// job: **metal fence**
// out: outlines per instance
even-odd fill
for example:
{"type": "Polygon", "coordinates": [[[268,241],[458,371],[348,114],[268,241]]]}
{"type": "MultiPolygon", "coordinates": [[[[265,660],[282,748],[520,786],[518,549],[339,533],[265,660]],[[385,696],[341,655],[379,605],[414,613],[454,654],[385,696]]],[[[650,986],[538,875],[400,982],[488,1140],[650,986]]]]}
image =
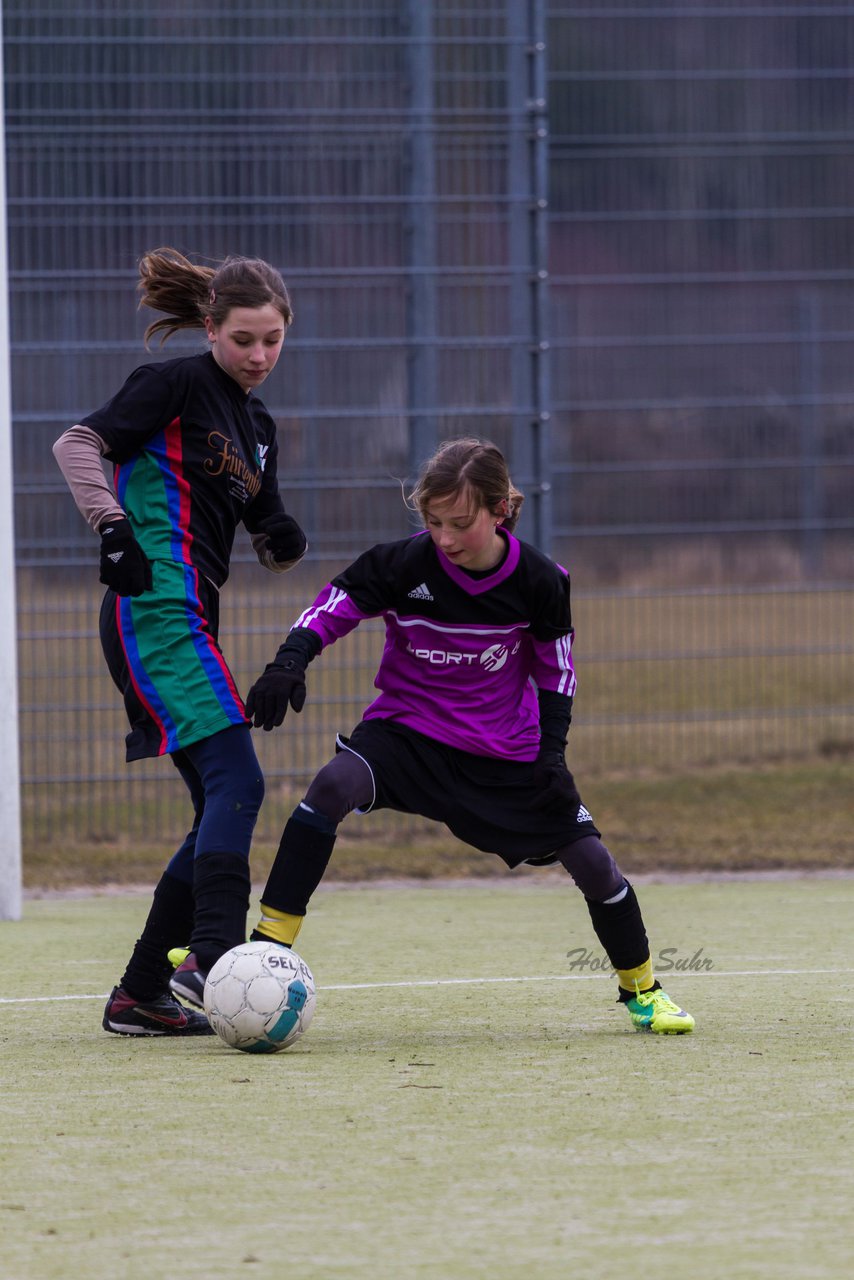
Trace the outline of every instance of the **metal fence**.
{"type": "MultiPolygon", "coordinates": [[[[25,841],[124,842],[181,834],[182,796],[163,761],[125,769],[122,718],[97,649],[95,546],[66,493],[49,448],[63,429],[105,400],[144,356],[133,291],[139,254],[161,243],[210,257],[254,253],[280,265],[292,291],[297,320],[264,398],[280,424],[283,496],[311,533],[312,560],[284,581],[260,573],[246,543],[224,598],[224,646],[245,686],[312,591],[362,547],[409,529],[399,486],[439,438],[485,434],[505,448],[527,500],[521,532],[569,566],[574,579],[581,683],[577,715],[584,770],[673,769],[847,749],[854,737],[852,671],[854,180],[853,5],[550,4],[540,0],[258,0],[248,8],[217,0],[118,8],[101,0],[6,1],[4,8],[15,469],[25,841]]],[[[260,745],[271,786],[261,826],[268,834],[369,698],[378,633],[368,627],[312,668],[312,696],[300,722],[260,745]]],[[[371,837],[408,827],[376,817],[360,829],[371,837]]],[[[176,339],[166,355],[194,348],[176,339]]]]}

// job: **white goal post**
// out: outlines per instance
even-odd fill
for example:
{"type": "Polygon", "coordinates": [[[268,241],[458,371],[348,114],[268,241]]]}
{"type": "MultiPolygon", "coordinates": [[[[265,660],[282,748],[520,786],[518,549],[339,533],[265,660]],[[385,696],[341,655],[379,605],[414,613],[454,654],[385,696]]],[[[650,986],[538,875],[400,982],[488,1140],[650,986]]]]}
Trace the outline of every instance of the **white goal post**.
{"type": "MultiPolygon", "coordinates": [[[[5,119],[2,89],[4,84],[2,39],[0,39],[0,473],[3,495],[0,505],[0,741],[2,748],[0,767],[0,920],[20,920],[22,907],[22,882],[17,669],[17,641],[13,505],[14,483],[12,457],[12,407],[9,347],[9,300],[7,239],[5,119]]],[[[0,0],[0,33],[2,29],[2,4],[0,0]]]]}

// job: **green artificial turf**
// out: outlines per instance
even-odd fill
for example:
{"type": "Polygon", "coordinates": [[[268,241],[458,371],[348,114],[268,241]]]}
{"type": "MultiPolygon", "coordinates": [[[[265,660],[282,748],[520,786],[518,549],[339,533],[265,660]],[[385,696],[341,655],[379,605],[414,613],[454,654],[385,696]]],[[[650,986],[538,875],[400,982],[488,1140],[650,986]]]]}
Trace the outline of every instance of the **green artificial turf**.
{"type": "Polygon", "coordinates": [[[851,1028],[849,937],[854,881],[843,877],[638,884],[655,956],[667,990],[698,1019],[692,1037],[657,1037],[635,1033],[615,998],[581,898],[568,882],[549,873],[535,881],[321,889],[298,942],[320,988],[314,1024],[293,1049],[267,1058],[240,1054],[215,1039],[137,1041],[108,1035],[99,1028],[104,997],[118,976],[147,909],[146,895],[28,899],[22,922],[1,924],[0,1273],[4,1280],[114,1280],[217,1280],[239,1276],[309,1280],[444,1280],[661,1277],[671,1280],[841,1280],[852,1257],[854,1179],[845,1122],[851,1028]]]}

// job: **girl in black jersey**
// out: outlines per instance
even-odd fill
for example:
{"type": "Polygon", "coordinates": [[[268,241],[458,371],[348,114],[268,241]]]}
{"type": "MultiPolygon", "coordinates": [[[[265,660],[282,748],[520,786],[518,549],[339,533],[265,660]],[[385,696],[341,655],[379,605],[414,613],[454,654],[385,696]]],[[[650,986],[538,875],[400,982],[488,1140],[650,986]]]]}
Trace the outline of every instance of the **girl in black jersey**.
{"type": "Polygon", "coordinates": [[[475,847],[498,854],[508,865],[561,863],[585,896],[594,929],[617,974],[620,996],[637,1028],[671,1034],[692,1031],[695,1021],[663,992],[653,973],[650,950],[637,897],[604,844],[566,766],[564,755],[575,687],[569,578],[565,570],[512,534],[524,498],[512,484],[502,454],[489,442],[466,439],[447,442],[426,464],[409,502],[427,526],[422,534],[373,547],[337,576],[299,617],[273,661],[248,693],[246,713],[267,730],[281,723],[289,705],[299,712],[305,700],[305,667],[322,650],[368,618],[383,617],[387,638],[375,683],[378,693],[349,739],[339,738],[337,755],[321,769],[287,823],[263,896],[261,920],[251,937],[292,945],[331,855],[339,822],[349,813],[386,807],[444,822],[455,835],[475,847]]]}
{"type": "Polygon", "coordinates": [[[194,809],[194,823],[156,887],[151,910],[122,979],[109,998],[102,1023],[106,1031],[142,1035],[210,1033],[206,1018],[176,1001],[173,992],[201,1006],[205,974],[219,956],[245,938],[250,882],[247,856],[264,789],[243,703],[218,643],[219,590],[226,580],[237,525],[244,522],[262,565],[278,573],[290,568],[303,556],[307,541],[297,523],[285,512],[278,488],[276,426],[254,391],[275,367],[293,313],[280,273],[264,261],[232,257],[215,268],[196,265],[172,249],[159,249],[144,255],[139,267],[141,304],[166,314],[147,328],[145,339],[192,327],[206,330],[209,352],[138,367],[109,402],[63,434],[53,449],[80,511],[101,537],[100,580],[107,586],[100,617],[101,640],[110,673],[123,695],[131,730],[126,738],[128,761],[169,754],[187,785],[194,809]],[[173,976],[167,950],[189,939],[189,949],[173,976]],[[114,490],[107,484],[101,464],[104,456],[114,465],[114,490]]]}

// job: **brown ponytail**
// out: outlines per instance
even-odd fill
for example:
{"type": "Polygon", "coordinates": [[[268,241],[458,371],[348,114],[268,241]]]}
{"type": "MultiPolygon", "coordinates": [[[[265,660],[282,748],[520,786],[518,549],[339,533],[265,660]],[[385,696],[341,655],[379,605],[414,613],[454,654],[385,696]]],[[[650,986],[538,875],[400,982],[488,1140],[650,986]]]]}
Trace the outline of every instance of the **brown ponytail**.
{"type": "Polygon", "coordinates": [[[196,265],[175,249],[164,247],[147,252],[139,262],[139,306],[166,313],[164,317],[150,324],[145,332],[146,347],[155,334],[161,334],[160,346],[181,329],[204,328],[207,317],[219,328],[233,307],[260,308],[270,303],[279,310],[287,327],[292,323],[293,314],[287,289],[279,272],[264,260],[230,256],[217,267],[196,265]]]}

